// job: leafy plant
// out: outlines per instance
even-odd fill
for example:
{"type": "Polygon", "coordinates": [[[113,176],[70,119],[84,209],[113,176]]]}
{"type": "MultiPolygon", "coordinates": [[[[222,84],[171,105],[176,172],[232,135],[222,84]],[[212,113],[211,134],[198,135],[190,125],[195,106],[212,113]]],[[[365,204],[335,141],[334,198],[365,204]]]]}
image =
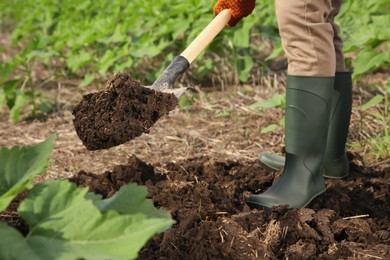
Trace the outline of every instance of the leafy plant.
{"type": "Polygon", "coordinates": [[[34,146],[22,146],[24,147],[15,146],[9,149],[9,148],[4,147],[0,149],[0,212],[5,210],[14,197],[24,190],[32,187],[32,181],[35,176],[44,172],[45,169],[48,165],[48,159],[52,151],[55,135],[53,135],[41,143],[34,146]]]}
{"type": "Polygon", "coordinates": [[[50,101],[43,97],[37,90],[36,86],[32,81],[32,68],[34,61],[33,55],[35,42],[31,41],[13,60],[4,62],[0,67],[0,107],[6,105],[9,109],[10,119],[14,122],[19,122],[22,111],[26,114],[34,116],[36,113],[41,112],[46,113],[52,109],[53,105],[50,101]],[[21,71],[21,75],[15,76],[8,80],[9,75],[13,73],[17,68],[21,71]]]}
{"type": "Polygon", "coordinates": [[[388,122],[390,107],[390,81],[388,80],[384,85],[385,89],[378,91],[382,93],[381,94],[377,94],[373,97],[367,102],[360,106],[361,111],[366,111],[381,104],[382,104],[383,110],[379,109],[375,112],[370,112],[371,115],[377,119],[377,123],[379,123],[382,127],[383,125],[384,132],[384,136],[388,137],[390,136],[388,122]]]}
{"type": "Polygon", "coordinates": [[[371,1],[367,1],[363,2],[354,0],[345,1],[345,2],[337,19],[342,29],[342,35],[345,40],[344,49],[344,53],[356,53],[356,58],[352,61],[348,61],[354,65],[354,71],[353,78],[357,80],[361,75],[379,68],[389,68],[390,52],[390,33],[388,29],[390,22],[390,17],[388,14],[389,5],[387,0],[371,1]]]}
{"type": "MultiPolygon", "coordinates": [[[[0,2],[0,27],[12,29],[12,46],[21,46],[17,54],[0,65],[0,106],[6,104],[10,110],[10,116],[15,121],[20,120],[20,115],[26,108],[30,112],[50,110],[50,104],[36,90],[35,82],[32,82],[31,69],[33,64],[41,64],[56,80],[63,77],[81,79],[80,86],[84,87],[98,79],[106,78],[115,71],[127,72],[149,86],[172,60],[174,55],[179,54],[199,33],[213,17],[212,11],[214,2],[205,0],[194,1],[160,0],[151,2],[141,0],[91,1],[32,0],[27,2],[20,0],[12,0],[12,4],[6,1],[0,2]]],[[[268,71],[265,60],[281,57],[283,53],[277,25],[273,0],[258,1],[253,14],[245,18],[234,28],[226,27],[201,56],[191,65],[191,77],[195,79],[211,77],[216,74],[220,76],[222,65],[233,82],[247,82],[254,71],[260,69],[268,71]]],[[[389,43],[390,35],[386,27],[390,18],[386,12],[387,0],[367,1],[363,3],[353,0],[346,0],[337,18],[345,42],[344,49],[355,69],[354,79],[365,73],[378,69],[389,67],[390,49],[389,43]]]]}
{"type": "Polygon", "coordinates": [[[146,188],[131,184],[122,187],[113,197],[103,200],[98,196],[88,192],[88,188],[77,188],[75,184],[65,181],[49,181],[35,186],[29,193],[28,197],[20,204],[18,211],[31,229],[25,238],[13,228],[4,224],[0,224],[0,235],[9,239],[0,241],[0,258],[6,259],[135,259],[139,251],[150,237],[169,228],[173,223],[169,214],[155,209],[152,202],[144,199],[147,193],[146,188]],[[26,253],[30,254],[27,258],[26,253]]]}
{"type": "Polygon", "coordinates": [[[376,94],[366,102],[358,107],[358,111],[361,115],[360,126],[360,131],[364,132],[365,138],[356,141],[349,145],[359,151],[363,154],[368,154],[368,157],[376,160],[383,159],[387,159],[390,152],[390,141],[389,122],[390,100],[390,80],[383,84],[385,85],[376,86],[378,94],[376,94]],[[369,134],[372,132],[372,128],[377,129],[375,134],[369,134]],[[371,131],[367,131],[367,125],[368,126],[371,131]]]}
{"type": "Polygon", "coordinates": [[[29,225],[29,232],[25,237],[16,229],[4,223],[0,223],[0,236],[7,239],[0,240],[0,259],[135,259],[139,251],[152,236],[169,228],[174,222],[169,213],[155,208],[151,200],[145,199],[147,192],[146,188],[132,184],[125,185],[110,198],[102,199],[100,195],[88,192],[88,188],[80,188],[66,180],[54,180],[41,183],[31,187],[31,179],[37,174],[41,173],[48,164],[48,159],[55,136],[53,135],[43,142],[34,146],[4,148],[0,149],[0,163],[1,167],[0,176],[0,211],[4,210],[15,196],[26,188],[31,188],[26,198],[19,204],[18,211],[21,217],[29,225]]]}

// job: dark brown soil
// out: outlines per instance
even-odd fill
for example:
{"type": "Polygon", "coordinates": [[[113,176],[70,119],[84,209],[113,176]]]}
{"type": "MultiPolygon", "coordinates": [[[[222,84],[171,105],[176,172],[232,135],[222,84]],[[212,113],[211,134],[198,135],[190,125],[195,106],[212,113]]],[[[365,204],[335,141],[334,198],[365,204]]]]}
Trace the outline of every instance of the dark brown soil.
{"type": "Polygon", "coordinates": [[[139,259],[306,259],[314,258],[331,259],[385,259],[390,253],[390,194],[389,190],[390,172],[364,172],[353,162],[356,155],[349,154],[351,161],[351,174],[344,180],[327,180],[327,192],[314,200],[308,208],[298,209],[288,209],[284,207],[278,207],[269,211],[251,210],[245,205],[246,196],[250,193],[263,191],[272,184],[277,175],[260,167],[256,161],[214,161],[210,158],[202,157],[170,163],[151,165],[132,155],[126,165],[119,165],[103,174],[95,174],[81,171],[70,180],[81,186],[87,186],[93,191],[107,197],[112,195],[122,184],[134,182],[147,186],[150,198],[154,201],[156,206],[168,210],[177,222],[171,229],[149,241],[140,253],[139,259]]]}
{"type": "Polygon", "coordinates": [[[97,92],[85,95],[78,105],[74,108],[73,113],[75,117],[73,121],[77,134],[87,149],[92,150],[106,149],[129,141],[136,137],[148,132],[149,128],[152,127],[159,118],[175,108],[178,104],[178,100],[174,95],[157,91],[141,86],[139,81],[134,80],[127,74],[117,73],[107,84],[104,90],[97,92]]]}

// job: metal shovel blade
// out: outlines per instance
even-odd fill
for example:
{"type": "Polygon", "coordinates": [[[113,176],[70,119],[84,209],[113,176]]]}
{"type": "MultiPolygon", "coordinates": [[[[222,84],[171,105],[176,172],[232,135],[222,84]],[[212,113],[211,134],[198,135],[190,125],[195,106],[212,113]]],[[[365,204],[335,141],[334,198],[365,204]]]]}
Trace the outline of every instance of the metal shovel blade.
{"type": "Polygon", "coordinates": [[[188,69],[190,65],[188,61],[185,57],[181,56],[176,56],[172,62],[162,73],[153,84],[150,88],[154,90],[174,94],[178,98],[182,96],[188,89],[187,87],[174,88],[174,83],[178,77],[182,74],[188,69]]]}
{"type": "Polygon", "coordinates": [[[161,92],[167,93],[169,93],[173,94],[178,98],[179,98],[186,93],[187,90],[191,88],[187,87],[179,87],[181,88],[167,89],[166,89],[161,92]]]}

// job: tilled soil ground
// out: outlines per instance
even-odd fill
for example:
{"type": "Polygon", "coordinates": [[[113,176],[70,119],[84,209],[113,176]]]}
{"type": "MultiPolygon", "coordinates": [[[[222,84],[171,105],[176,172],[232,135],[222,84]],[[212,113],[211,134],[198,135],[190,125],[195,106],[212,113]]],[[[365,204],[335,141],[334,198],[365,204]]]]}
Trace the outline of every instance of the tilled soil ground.
{"type": "MultiPolygon", "coordinates": [[[[69,111],[65,111],[44,121],[24,121],[18,124],[10,124],[4,116],[0,119],[0,146],[22,145],[35,143],[42,140],[52,133],[57,133],[51,164],[46,175],[37,178],[37,182],[52,178],[69,179],[81,186],[87,186],[93,191],[109,198],[124,183],[135,182],[146,186],[155,205],[170,212],[176,223],[171,229],[151,239],[140,252],[139,259],[308,259],[312,258],[337,259],[387,259],[390,254],[390,172],[388,157],[370,161],[364,156],[365,150],[349,149],[348,154],[351,164],[350,175],[343,180],[326,180],[327,192],[315,199],[307,208],[295,209],[279,207],[268,210],[251,210],[245,204],[246,197],[251,193],[260,193],[269,187],[279,177],[279,173],[264,169],[257,163],[257,154],[263,150],[283,151],[283,131],[281,127],[271,132],[261,134],[260,130],[272,123],[277,123],[283,116],[281,109],[272,107],[260,112],[247,108],[258,99],[268,99],[277,92],[283,91],[284,77],[276,74],[274,78],[267,78],[255,86],[244,86],[231,92],[217,92],[205,93],[198,89],[197,98],[187,107],[173,110],[170,114],[161,118],[150,130],[149,134],[142,135],[124,144],[106,150],[88,151],[78,138],[73,125],[73,119],[69,111]]],[[[354,108],[350,130],[349,142],[363,140],[368,131],[382,131],[369,124],[361,125],[362,114],[354,108]]],[[[359,86],[354,86],[354,107],[356,107],[373,95],[363,91],[359,86]]],[[[14,208],[1,215],[1,220],[16,223],[14,208]]],[[[63,97],[71,96],[75,104],[81,99],[81,94],[70,91],[71,95],[64,92],[58,94],[63,97]]]]}
{"type": "MultiPolygon", "coordinates": [[[[122,184],[134,182],[146,186],[156,206],[168,210],[177,222],[172,228],[163,234],[152,239],[140,253],[140,259],[253,259],[257,258],[288,259],[319,257],[331,259],[387,257],[390,253],[390,210],[389,206],[390,196],[389,187],[390,173],[368,172],[364,173],[353,163],[351,174],[344,180],[328,180],[326,193],[313,201],[309,208],[297,209],[290,209],[279,207],[267,211],[261,210],[250,210],[245,204],[245,198],[248,193],[262,191],[272,184],[277,174],[265,171],[254,161],[216,161],[206,156],[173,163],[151,165],[144,162],[133,155],[126,164],[117,166],[111,171],[98,175],[81,171],[71,180],[82,186],[88,186],[94,192],[109,196],[119,189],[122,184]]],[[[353,161],[355,155],[349,154],[353,161]]]]}

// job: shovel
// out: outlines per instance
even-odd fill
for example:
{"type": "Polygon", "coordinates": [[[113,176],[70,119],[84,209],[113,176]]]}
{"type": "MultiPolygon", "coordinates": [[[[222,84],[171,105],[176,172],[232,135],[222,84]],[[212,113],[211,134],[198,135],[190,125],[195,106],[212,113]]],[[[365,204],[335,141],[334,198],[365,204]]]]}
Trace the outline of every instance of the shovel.
{"type": "Polygon", "coordinates": [[[173,86],[176,79],[189,68],[190,64],[227,24],[231,17],[230,11],[226,9],[220,12],[180,55],[175,57],[171,64],[167,67],[151,86],[145,87],[140,85],[138,81],[131,80],[128,76],[120,73],[115,75],[107,84],[104,90],[86,95],[73,110],[72,114],[74,115],[73,123],[77,134],[88,150],[94,150],[105,149],[122,144],[144,133],[148,132],[150,127],[162,116],[166,114],[177,106],[178,102],[178,98],[184,94],[188,88],[183,87],[177,88],[173,86]]]}
{"type": "Polygon", "coordinates": [[[227,8],[218,14],[202,31],[190,44],[179,56],[176,56],[172,62],[162,73],[150,87],[152,89],[163,92],[168,93],[172,93],[178,98],[184,94],[188,88],[183,87],[179,88],[174,88],[173,84],[179,76],[185,72],[193,61],[208,45],[218,34],[225,26],[229,21],[231,17],[230,11],[227,8]]]}

